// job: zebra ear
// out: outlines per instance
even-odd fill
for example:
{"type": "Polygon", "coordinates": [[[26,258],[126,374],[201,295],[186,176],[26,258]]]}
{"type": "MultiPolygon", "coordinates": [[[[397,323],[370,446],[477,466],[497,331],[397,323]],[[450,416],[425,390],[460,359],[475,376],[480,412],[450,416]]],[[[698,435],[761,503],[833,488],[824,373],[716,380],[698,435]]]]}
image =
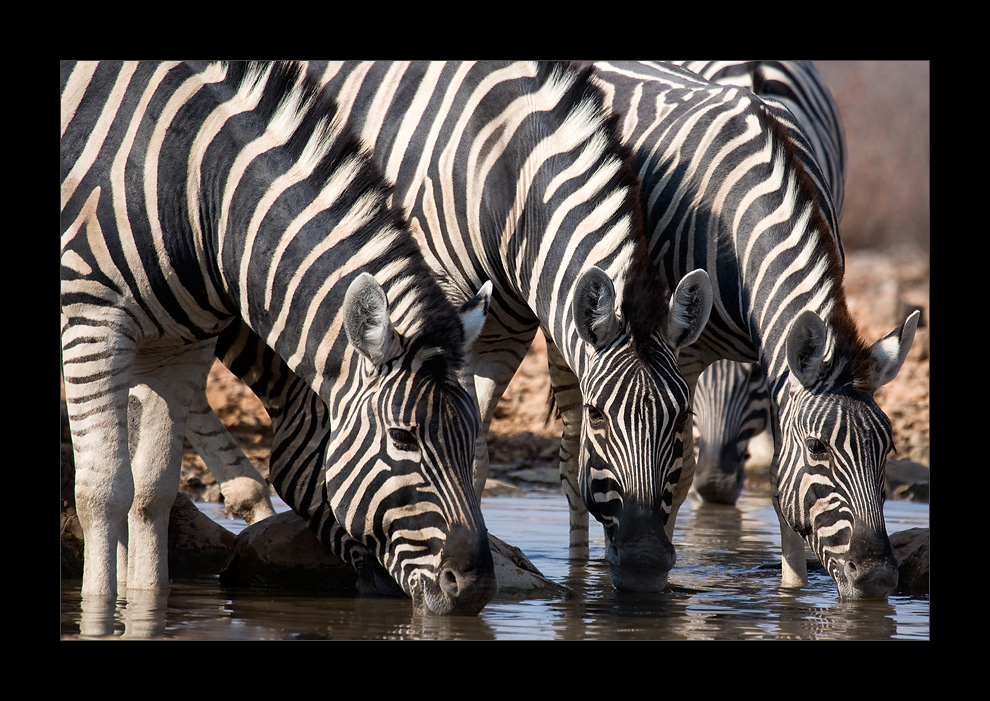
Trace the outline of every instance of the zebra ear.
{"type": "Polygon", "coordinates": [[[493,286],[491,281],[487,281],[476,296],[467,302],[460,308],[459,313],[464,331],[464,342],[465,352],[469,352],[481,332],[486,321],[490,306],[493,286]]]}
{"type": "Polygon", "coordinates": [[[666,335],[669,342],[676,348],[686,347],[696,341],[704,329],[709,318],[713,301],[713,294],[711,282],[708,273],[702,269],[696,269],[684,277],[678,285],[672,297],[666,335]]]}
{"type": "Polygon", "coordinates": [[[819,378],[823,368],[827,334],[824,322],[812,310],[804,310],[792,323],[786,342],[786,358],[791,373],[800,384],[810,389],[819,378]]]}
{"type": "Polygon", "coordinates": [[[389,316],[387,299],[384,290],[372,275],[366,272],[359,275],[350,285],[345,295],[343,306],[343,321],[344,329],[350,343],[377,367],[394,357],[400,352],[397,334],[389,316]]]}
{"type": "Polygon", "coordinates": [[[912,345],[920,316],[920,311],[914,311],[903,324],[892,331],[873,345],[870,350],[872,369],[872,387],[873,391],[893,380],[901,368],[912,345]]]}
{"type": "Polygon", "coordinates": [[[615,309],[616,297],[612,281],[600,267],[593,266],[582,274],[577,284],[573,305],[573,315],[579,336],[598,350],[610,344],[620,332],[621,328],[615,309]]]}

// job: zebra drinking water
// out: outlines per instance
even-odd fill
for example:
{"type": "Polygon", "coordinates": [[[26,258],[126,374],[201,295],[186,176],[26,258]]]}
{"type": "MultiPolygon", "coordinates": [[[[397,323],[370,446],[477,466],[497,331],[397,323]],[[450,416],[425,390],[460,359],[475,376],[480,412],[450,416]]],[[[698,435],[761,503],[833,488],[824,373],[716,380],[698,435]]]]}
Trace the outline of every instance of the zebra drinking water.
{"type": "Polygon", "coordinates": [[[418,609],[442,613],[476,613],[494,596],[496,585],[485,527],[469,470],[480,421],[473,398],[459,385],[458,375],[486,316],[490,285],[457,310],[442,292],[396,209],[387,206],[388,187],[347,128],[330,95],[307,78],[301,66],[286,63],[114,62],[60,63],[61,122],[61,261],[62,365],[76,467],[76,504],[85,539],[83,597],[113,599],[119,584],[135,590],[165,590],[169,587],[166,552],[168,514],[178,488],[182,440],[188,407],[203,391],[218,336],[233,319],[241,319],[327,407],[331,429],[327,445],[325,496],[341,526],[377,558],[418,609]]]}
{"type": "MultiPolygon", "coordinates": [[[[673,484],[677,482],[681,448],[674,431],[685,418],[686,400],[676,366],[676,350],[693,342],[704,326],[710,309],[709,284],[704,271],[684,276],[672,295],[648,259],[629,155],[618,140],[599,93],[588,80],[588,71],[553,62],[335,62],[311,66],[333,89],[351,124],[370,148],[390,181],[427,255],[457,300],[482,276],[494,283],[492,310],[475,347],[474,379],[484,427],[539,327],[578,378],[570,392],[582,406],[582,419],[565,425],[566,447],[577,451],[578,479],[568,484],[571,504],[585,504],[609,535],[607,558],[617,588],[655,591],[663,588],[675,557],[664,528],[673,484]]],[[[476,452],[476,487],[480,492],[487,470],[487,445],[481,435],[476,452]]]]}
{"type": "MultiPolygon", "coordinates": [[[[692,390],[702,369],[719,358],[760,363],[768,381],[775,454],[771,469],[773,502],[781,522],[784,586],[799,586],[807,581],[806,541],[836,582],[842,598],[884,598],[897,584],[897,567],[885,529],[882,506],[885,460],[893,445],[891,423],[874,401],[875,390],[895,378],[911,346],[918,320],[917,313],[871,346],[861,340],[847,309],[842,288],[843,256],[831,193],[808,140],[788,110],[743,88],[715,84],[670,63],[596,63],[596,79],[619,118],[624,140],[635,152],[653,259],[672,282],[701,266],[710,274],[715,300],[708,326],[695,344],[680,351],[679,364],[692,390]]],[[[693,479],[693,452],[687,449],[669,529],[693,479]]]]}
{"type": "MultiPolygon", "coordinates": [[[[701,373],[694,393],[693,406],[694,440],[696,466],[692,488],[703,500],[714,503],[734,504],[740,495],[745,477],[744,469],[750,440],[769,426],[770,401],[760,366],[752,362],[739,366],[730,360],[718,360],[701,373]]],[[[771,99],[781,103],[791,112],[810,143],[830,191],[837,218],[840,223],[843,203],[846,155],[845,136],[839,111],[823,78],[811,61],[680,61],[673,62],[715,83],[740,86],[751,90],[763,99],[771,99]]]]}
{"type": "MultiPolygon", "coordinates": [[[[408,214],[412,229],[450,297],[459,301],[483,278],[494,284],[491,308],[464,381],[480,402],[483,429],[475,453],[476,490],[480,493],[487,475],[487,447],[484,438],[496,405],[539,328],[580,378],[568,389],[585,415],[565,425],[565,446],[580,464],[580,478],[565,484],[572,509],[589,509],[604,526],[610,542],[607,554],[614,584],[621,589],[660,591],[675,558],[664,527],[680,467],[681,445],[674,431],[685,419],[688,391],[676,368],[676,350],[694,341],[706,322],[712,300],[705,272],[685,276],[672,295],[649,261],[629,153],[621,147],[598,90],[590,84],[587,73],[565,64],[538,62],[312,62],[309,70],[336,94],[341,109],[395,187],[394,201],[408,214]]],[[[272,404],[294,397],[289,428],[277,432],[271,463],[273,474],[292,475],[288,460],[300,461],[319,450],[319,409],[302,393],[286,387],[272,404]]],[[[259,357],[256,344],[246,344],[247,365],[259,357]]],[[[312,490],[289,498],[312,505],[312,490]]]]}
{"type": "Polygon", "coordinates": [[[757,363],[741,363],[722,359],[715,362],[701,373],[694,391],[692,416],[695,465],[693,489],[705,502],[734,505],[742,493],[750,440],[765,431],[770,426],[770,399],[761,366],[757,363]]]}

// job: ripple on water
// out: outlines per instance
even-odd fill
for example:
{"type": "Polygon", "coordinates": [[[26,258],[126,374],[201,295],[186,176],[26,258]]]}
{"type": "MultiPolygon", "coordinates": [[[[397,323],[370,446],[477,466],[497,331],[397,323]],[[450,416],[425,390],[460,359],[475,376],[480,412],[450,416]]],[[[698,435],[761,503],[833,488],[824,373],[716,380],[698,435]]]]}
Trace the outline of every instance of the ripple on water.
{"type": "MultiPolygon", "coordinates": [[[[96,637],[150,637],[172,639],[301,640],[666,640],[845,639],[858,640],[929,639],[929,599],[893,595],[885,602],[839,602],[832,579],[819,567],[811,569],[808,586],[798,591],[779,589],[779,528],[767,497],[745,491],[738,508],[686,505],[680,514],[675,544],[679,558],[665,593],[633,594],[614,591],[603,559],[604,543],[600,525],[592,523],[590,560],[572,563],[567,556],[567,504],[560,492],[530,492],[523,496],[485,497],[483,507],[489,532],[520,548],[544,575],[571,588],[573,595],[566,598],[522,600],[498,597],[477,617],[414,616],[407,601],[339,597],[221,588],[216,577],[176,581],[166,599],[121,601],[104,609],[87,610],[85,619],[96,637]]],[[[888,532],[928,526],[928,504],[888,501],[885,510],[888,532]]],[[[77,582],[63,582],[61,593],[62,638],[81,638],[83,611],[77,582]]],[[[220,505],[199,505],[206,513],[236,534],[246,524],[224,518],[220,505]]]]}

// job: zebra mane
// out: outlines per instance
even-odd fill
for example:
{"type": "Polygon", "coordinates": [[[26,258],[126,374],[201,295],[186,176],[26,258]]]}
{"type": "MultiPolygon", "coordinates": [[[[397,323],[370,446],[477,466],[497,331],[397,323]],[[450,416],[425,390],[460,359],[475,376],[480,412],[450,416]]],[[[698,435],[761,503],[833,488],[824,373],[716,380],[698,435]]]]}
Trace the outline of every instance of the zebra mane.
{"type": "Polygon", "coordinates": [[[608,186],[612,188],[621,188],[625,193],[625,210],[630,213],[634,247],[629,253],[629,262],[625,271],[621,306],[622,318],[629,328],[636,351],[645,360],[649,360],[654,344],[654,336],[658,329],[666,328],[670,295],[670,289],[661,269],[652,262],[646,230],[646,216],[645,205],[640,195],[640,181],[634,168],[634,154],[621,137],[619,115],[607,109],[605,93],[592,80],[594,65],[571,62],[540,62],[541,75],[546,81],[552,73],[570,70],[575,76],[569,88],[569,99],[559,102],[571,110],[579,108],[586,109],[600,120],[599,132],[605,137],[602,141],[609,145],[602,157],[614,159],[621,165],[608,186]]]}
{"type": "Polygon", "coordinates": [[[831,283],[831,298],[826,323],[830,331],[832,347],[833,382],[836,387],[848,386],[857,391],[863,391],[870,387],[872,366],[869,359],[869,347],[860,336],[858,329],[849,312],[843,286],[844,270],[844,256],[839,238],[834,210],[826,190],[821,185],[824,181],[820,172],[809,173],[809,167],[817,169],[817,164],[806,156],[812,152],[808,145],[797,143],[803,136],[785,123],[767,103],[756,96],[760,108],[757,113],[763,127],[770,136],[771,148],[782,153],[783,160],[790,165],[797,185],[797,203],[795,209],[810,208],[811,216],[807,229],[815,238],[813,249],[815,259],[826,261],[823,276],[831,283]]]}
{"type": "Polygon", "coordinates": [[[273,62],[222,62],[227,71],[226,82],[234,90],[252,87],[262,91],[256,112],[267,127],[277,120],[288,122],[292,131],[285,145],[285,153],[294,163],[305,157],[318,159],[309,179],[315,187],[323,187],[346,161],[355,167],[355,173],[345,188],[346,198],[353,202],[366,202],[368,215],[351,239],[362,245],[378,236],[389,239],[375,262],[364,267],[367,272],[402,271],[391,276],[395,284],[383,283],[392,309],[405,310],[411,318],[397,321],[395,326],[404,332],[408,363],[418,354],[424,371],[440,378],[451,377],[465,363],[464,331],[455,307],[443,292],[410,232],[404,212],[391,202],[392,186],[374,163],[359,137],[338,116],[338,104],[330,89],[320,86],[298,61],[273,62]]]}

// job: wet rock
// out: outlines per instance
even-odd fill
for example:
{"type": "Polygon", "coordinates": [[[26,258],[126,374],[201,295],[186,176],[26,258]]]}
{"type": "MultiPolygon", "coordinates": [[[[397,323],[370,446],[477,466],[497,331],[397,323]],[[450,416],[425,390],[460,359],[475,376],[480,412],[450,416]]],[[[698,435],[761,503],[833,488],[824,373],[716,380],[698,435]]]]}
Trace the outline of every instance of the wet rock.
{"type": "Polygon", "coordinates": [[[910,460],[888,460],[885,471],[887,497],[897,499],[903,499],[925,503],[929,503],[930,468],[924,465],[910,460]]]}
{"type": "Polygon", "coordinates": [[[570,592],[567,588],[544,577],[539,571],[525,556],[520,549],[506,543],[489,533],[489,542],[494,562],[496,578],[499,586],[499,596],[532,598],[565,596],[570,592]]]}
{"type": "Polygon", "coordinates": [[[220,571],[220,583],[226,586],[265,588],[276,588],[286,590],[315,590],[344,593],[357,593],[355,570],[323,545],[301,517],[290,510],[249,525],[235,537],[233,551],[220,571]]]}
{"type": "MultiPolygon", "coordinates": [[[[317,590],[336,593],[357,593],[357,576],[353,569],[324,547],[308,527],[305,520],[288,510],[249,526],[236,536],[233,553],[221,572],[220,581],[222,585],[291,590],[317,590]]],[[[536,597],[566,595],[568,589],[545,578],[518,549],[489,534],[489,538],[500,595],[536,597]]]]}
{"type": "Polygon", "coordinates": [[[170,511],[168,532],[169,542],[169,576],[188,576],[215,575],[219,573],[233,551],[235,536],[207,516],[183,493],[179,493],[170,511]]]}
{"type": "Polygon", "coordinates": [[[891,534],[890,539],[894,554],[899,564],[899,578],[897,592],[909,595],[930,595],[929,575],[930,545],[930,528],[913,528],[891,534]]]}
{"type": "Polygon", "coordinates": [[[503,496],[523,496],[525,492],[522,488],[515,484],[504,480],[489,478],[486,481],[483,494],[484,497],[503,496]]]}

